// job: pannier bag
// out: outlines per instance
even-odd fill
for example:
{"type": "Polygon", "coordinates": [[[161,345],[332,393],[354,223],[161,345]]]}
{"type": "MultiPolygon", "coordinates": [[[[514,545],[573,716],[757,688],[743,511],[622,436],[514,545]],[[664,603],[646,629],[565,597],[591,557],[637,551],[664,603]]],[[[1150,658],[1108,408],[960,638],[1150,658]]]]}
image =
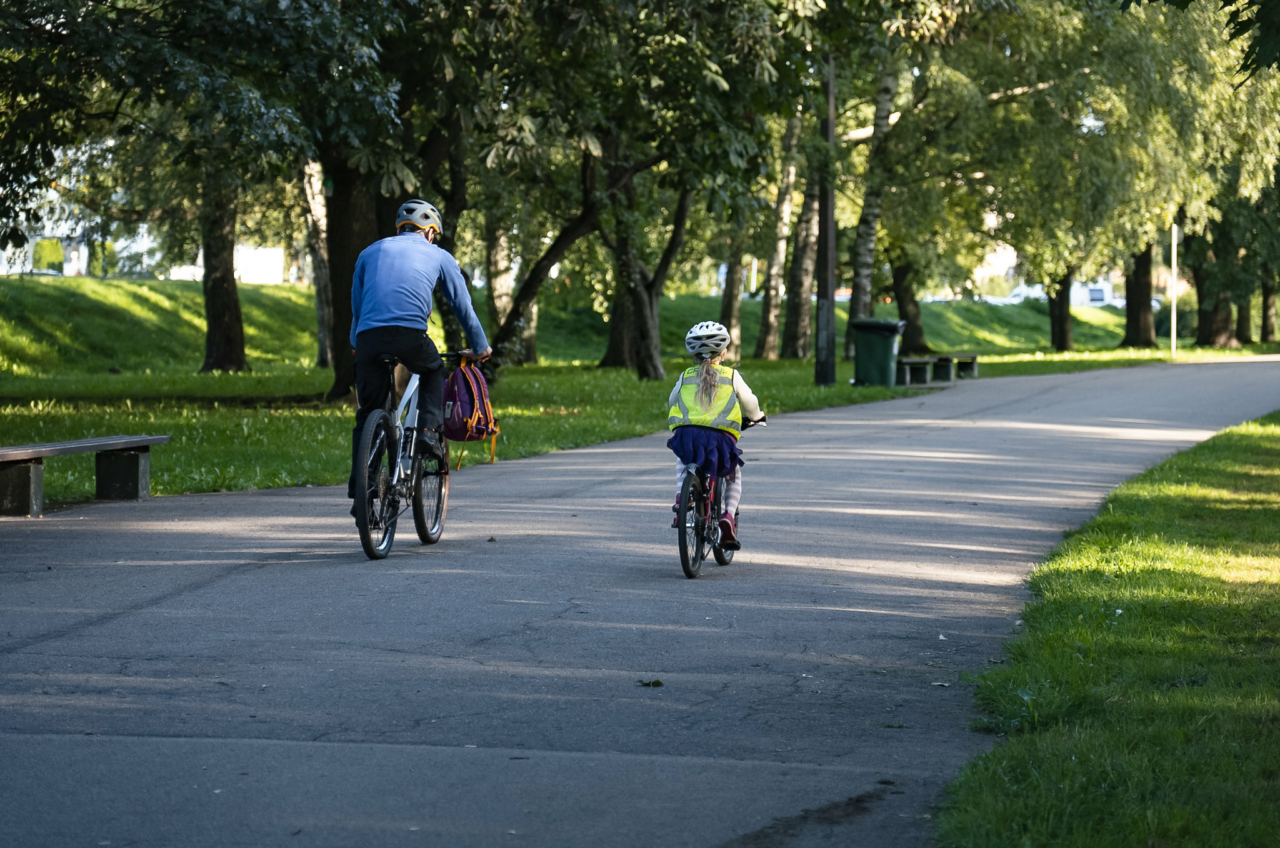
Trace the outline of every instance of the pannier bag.
{"type": "Polygon", "coordinates": [[[444,414],[443,435],[451,441],[460,442],[491,440],[491,464],[496,458],[496,439],[500,429],[491,407],[486,381],[479,368],[464,360],[462,364],[448,376],[444,391],[444,414]]]}

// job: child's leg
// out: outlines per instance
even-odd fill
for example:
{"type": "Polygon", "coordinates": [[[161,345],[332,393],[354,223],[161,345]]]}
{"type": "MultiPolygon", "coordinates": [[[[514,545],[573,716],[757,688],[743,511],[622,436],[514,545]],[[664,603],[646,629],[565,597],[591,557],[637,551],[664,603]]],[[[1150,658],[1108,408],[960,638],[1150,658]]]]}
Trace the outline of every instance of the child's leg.
{"type": "Polygon", "coordinates": [[[725,510],[728,514],[733,515],[737,509],[741,499],[742,493],[742,486],[743,468],[739,467],[732,479],[728,481],[725,493],[725,510]]]}
{"type": "Polygon", "coordinates": [[[678,459],[676,462],[677,470],[676,493],[677,500],[679,498],[685,478],[688,473],[687,465],[678,459]]]}

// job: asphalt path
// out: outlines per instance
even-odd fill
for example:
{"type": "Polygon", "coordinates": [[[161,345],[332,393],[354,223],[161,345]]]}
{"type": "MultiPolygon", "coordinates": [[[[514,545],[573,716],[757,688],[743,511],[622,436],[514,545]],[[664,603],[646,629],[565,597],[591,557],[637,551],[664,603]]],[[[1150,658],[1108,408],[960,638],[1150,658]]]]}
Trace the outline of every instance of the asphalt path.
{"type": "Polygon", "coordinates": [[[925,396],[783,416],[747,434],[741,553],[729,568],[706,564],[698,581],[682,577],[669,510],[674,492],[673,462],[660,435],[467,470],[455,476],[444,541],[419,547],[408,520],[390,558],[375,564],[362,556],[341,488],[296,489],[178,497],[68,509],[38,520],[0,519],[0,845],[29,846],[894,846],[927,845],[946,782],[995,740],[970,730],[973,692],[961,676],[1002,658],[1002,640],[1017,632],[1028,570],[1125,478],[1220,429],[1280,407],[1280,361],[1273,359],[973,381],[925,396]]]}

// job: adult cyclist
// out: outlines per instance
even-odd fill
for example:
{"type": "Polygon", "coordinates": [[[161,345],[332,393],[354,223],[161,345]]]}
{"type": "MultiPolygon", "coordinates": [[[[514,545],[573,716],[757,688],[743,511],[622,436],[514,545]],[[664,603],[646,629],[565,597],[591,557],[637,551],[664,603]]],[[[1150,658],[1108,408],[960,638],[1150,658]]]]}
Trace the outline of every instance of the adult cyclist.
{"type": "Polygon", "coordinates": [[[355,374],[358,405],[353,433],[352,473],[348,485],[348,498],[354,499],[357,455],[363,427],[369,415],[383,406],[393,387],[389,371],[376,360],[385,353],[393,356],[411,372],[420,375],[418,426],[420,449],[437,456],[442,455],[441,429],[443,422],[444,365],[438,350],[426,332],[434,293],[439,289],[463,327],[474,359],[485,361],[491,354],[483,329],[473,309],[467,284],[455,259],[436,243],[443,227],[440,213],[432,204],[416,199],[405,202],[398,211],[395,236],[380,239],[361,253],[357,261],[352,288],[353,319],[349,337],[355,354],[355,374]]]}

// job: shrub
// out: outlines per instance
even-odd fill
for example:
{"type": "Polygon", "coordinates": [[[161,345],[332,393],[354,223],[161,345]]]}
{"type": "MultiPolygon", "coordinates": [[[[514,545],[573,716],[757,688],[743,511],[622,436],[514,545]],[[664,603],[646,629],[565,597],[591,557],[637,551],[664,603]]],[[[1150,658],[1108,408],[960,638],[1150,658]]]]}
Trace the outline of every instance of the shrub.
{"type": "Polygon", "coordinates": [[[61,273],[63,269],[63,249],[60,241],[55,239],[44,239],[35,244],[32,263],[33,270],[53,270],[61,273]]]}

